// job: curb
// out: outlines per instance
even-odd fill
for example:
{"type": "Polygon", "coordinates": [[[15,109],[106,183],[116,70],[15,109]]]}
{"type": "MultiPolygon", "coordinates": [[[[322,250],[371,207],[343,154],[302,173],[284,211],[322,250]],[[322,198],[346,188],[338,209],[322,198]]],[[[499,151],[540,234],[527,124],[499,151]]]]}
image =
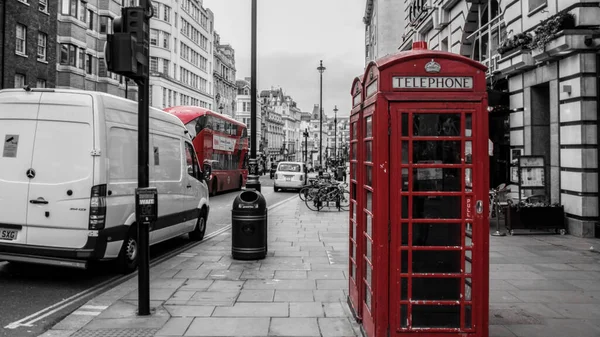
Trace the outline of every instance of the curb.
{"type": "MultiPolygon", "coordinates": [[[[138,288],[137,279],[137,271],[130,275],[126,275],[122,282],[112,288],[106,289],[76,308],[65,317],[50,328],[38,337],[67,337],[72,335],[81,329],[102,313],[103,311],[119,301],[125,295],[138,288]],[[115,292],[115,295],[107,296],[112,300],[99,300],[110,292],[115,292]],[[59,330],[54,328],[59,326],[59,330]]],[[[203,240],[196,245],[191,246],[182,251],[177,251],[174,255],[165,258],[150,268],[150,281],[160,276],[164,270],[160,270],[161,266],[175,258],[180,257],[185,257],[186,251],[209,241],[220,236],[225,233],[231,228],[231,223],[214,232],[208,234],[218,233],[217,234],[203,240]],[[158,269],[158,273],[152,271],[158,269]]],[[[299,197],[296,193],[295,195],[267,207],[268,212],[272,210],[293,201],[299,197]]],[[[154,311],[153,307],[150,311],[154,311]]]]}

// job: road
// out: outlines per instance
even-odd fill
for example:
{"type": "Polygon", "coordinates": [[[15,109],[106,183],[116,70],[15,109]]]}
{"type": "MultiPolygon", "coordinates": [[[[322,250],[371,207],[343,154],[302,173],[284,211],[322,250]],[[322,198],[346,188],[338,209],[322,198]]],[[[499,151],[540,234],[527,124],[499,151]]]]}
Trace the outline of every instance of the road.
{"type": "MultiPolygon", "coordinates": [[[[0,314],[0,337],[17,337],[37,336],[51,327],[90,298],[79,298],[65,302],[65,307],[35,322],[30,326],[21,326],[11,329],[6,327],[31,315],[36,314],[30,319],[22,322],[26,323],[53,311],[39,312],[68,298],[99,285],[105,281],[115,278],[119,275],[112,271],[109,264],[102,264],[91,270],[81,270],[37,265],[13,264],[5,262],[0,262],[0,293],[1,297],[0,314]]],[[[207,235],[220,229],[230,224],[232,202],[238,193],[232,192],[218,195],[210,198],[211,211],[209,217],[207,227],[207,235]]],[[[267,176],[261,176],[262,192],[266,199],[269,206],[295,195],[295,192],[284,192],[274,193],[272,186],[272,182],[267,176]]],[[[151,248],[151,258],[155,259],[167,255],[174,250],[190,242],[185,235],[151,248]]]]}

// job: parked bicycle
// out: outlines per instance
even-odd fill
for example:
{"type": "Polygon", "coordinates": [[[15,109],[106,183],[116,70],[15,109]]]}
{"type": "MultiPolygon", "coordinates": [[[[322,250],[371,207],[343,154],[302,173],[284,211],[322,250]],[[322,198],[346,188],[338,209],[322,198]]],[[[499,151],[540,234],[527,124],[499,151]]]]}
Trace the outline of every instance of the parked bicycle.
{"type": "Polygon", "coordinates": [[[326,183],[317,183],[319,188],[313,188],[306,193],[305,198],[305,202],[308,208],[314,211],[319,211],[324,207],[335,207],[340,211],[349,209],[350,199],[350,193],[346,190],[347,184],[345,183],[339,183],[334,181],[330,181],[326,183]]]}

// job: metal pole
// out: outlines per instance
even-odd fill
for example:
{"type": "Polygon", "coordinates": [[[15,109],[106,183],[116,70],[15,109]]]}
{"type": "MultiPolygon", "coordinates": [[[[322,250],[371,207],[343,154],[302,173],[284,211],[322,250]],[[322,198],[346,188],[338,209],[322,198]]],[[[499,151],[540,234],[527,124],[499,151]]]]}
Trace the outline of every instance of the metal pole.
{"type": "MultiPolygon", "coordinates": [[[[142,188],[149,187],[149,86],[148,71],[144,71],[145,75],[138,83],[140,93],[138,99],[138,188],[142,188]]],[[[150,299],[149,274],[150,270],[149,263],[150,258],[149,253],[149,227],[138,222],[137,230],[139,250],[138,261],[139,270],[138,273],[138,315],[150,315],[150,299]]],[[[149,50],[146,45],[147,41],[144,41],[143,58],[144,63],[143,67],[147,68],[149,63],[149,50]]],[[[144,20],[144,35],[149,36],[150,19],[147,16],[144,20]]],[[[146,10],[148,9],[148,0],[140,0],[140,6],[146,10]]]]}
{"type": "Polygon", "coordinates": [[[320,168],[319,172],[322,176],[323,166],[322,159],[323,155],[322,146],[322,135],[323,117],[322,96],[322,75],[326,68],[323,66],[323,62],[324,61],[320,60],[320,66],[317,68],[320,74],[320,102],[319,106],[320,116],[320,125],[319,146],[319,160],[320,168]]]}
{"type": "Polygon", "coordinates": [[[251,150],[249,162],[249,170],[248,181],[246,185],[246,189],[253,189],[259,192],[261,191],[261,187],[258,175],[258,162],[256,157],[257,143],[257,128],[260,127],[257,123],[257,0],[252,0],[251,17],[251,93],[251,123],[250,121],[251,129],[251,150]]]}
{"type": "Polygon", "coordinates": [[[334,160],[338,161],[337,160],[337,110],[338,112],[337,105],[334,108],[334,155],[333,153],[334,160]]]}

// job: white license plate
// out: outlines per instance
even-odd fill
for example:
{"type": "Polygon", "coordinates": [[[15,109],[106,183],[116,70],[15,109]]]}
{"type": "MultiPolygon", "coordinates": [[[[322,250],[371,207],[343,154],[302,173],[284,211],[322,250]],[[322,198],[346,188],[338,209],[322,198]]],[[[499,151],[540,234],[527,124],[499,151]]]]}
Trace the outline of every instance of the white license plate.
{"type": "Polygon", "coordinates": [[[291,181],[291,177],[286,177],[286,181],[289,181],[287,182],[291,181]]]}
{"type": "Polygon", "coordinates": [[[16,240],[18,232],[18,230],[12,230],[4,229],[0,229],[0,240],[7,240],[9,241],[16,240]]]}

